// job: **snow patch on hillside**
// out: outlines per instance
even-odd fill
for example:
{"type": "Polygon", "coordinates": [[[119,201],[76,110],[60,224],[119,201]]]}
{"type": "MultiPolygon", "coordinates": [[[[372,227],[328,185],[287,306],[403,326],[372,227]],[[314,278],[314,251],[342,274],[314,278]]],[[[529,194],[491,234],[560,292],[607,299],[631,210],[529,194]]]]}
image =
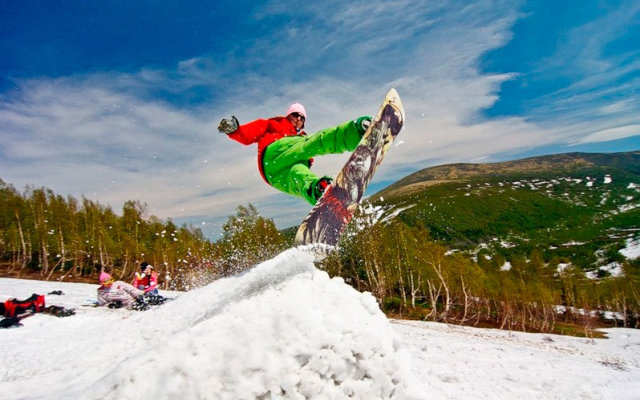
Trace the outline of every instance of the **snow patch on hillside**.
{"type": "Polygon", "coordinates": [[[626,247],[618,251],[622,254],[622,255],[628,259],[632,260],[636,259],[640,257],[640,236],[635,238],[630,238],[626,240],[626,247]]]}

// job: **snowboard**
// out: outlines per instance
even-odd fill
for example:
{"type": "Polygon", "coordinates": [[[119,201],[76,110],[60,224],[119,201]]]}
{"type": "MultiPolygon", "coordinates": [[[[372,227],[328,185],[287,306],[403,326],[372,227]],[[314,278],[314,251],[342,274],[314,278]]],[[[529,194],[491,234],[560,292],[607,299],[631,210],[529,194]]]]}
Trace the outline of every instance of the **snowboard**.
{"type": "Polygon", "coordinates": [[[395,89],[390,89],[383,102],[357,147],[352,154],[331,185],[329,186],[297,230],[295,241],[296,245],[321,244],[332,246],[337,244],[341,234],[353,216],[364,193],[377,168],[380,164],[395,138],[401,131],[404,120],[404,110],[399,96],[395,89]]]}

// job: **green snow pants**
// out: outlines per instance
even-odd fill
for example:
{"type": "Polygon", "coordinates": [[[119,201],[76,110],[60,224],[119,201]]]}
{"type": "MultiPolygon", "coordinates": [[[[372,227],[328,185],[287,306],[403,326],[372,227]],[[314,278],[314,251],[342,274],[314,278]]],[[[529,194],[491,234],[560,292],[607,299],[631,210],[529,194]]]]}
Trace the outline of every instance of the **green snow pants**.
{"type": "Polygon", "coordinates": [[[263,159],[263,170],[268,181],[275,188],[286,193],[304,198],[313,205],[317,201],[309,189],[321,179],[310,170],[309,159],[316,156],[330,154],[338,154],[347,151],[353,151],[359,143],[364,132],[357,126],[353,120],[332,128],[329,128],[308,136],[291,136],[282,138],[272,143],[264,150],[263,159]]]}

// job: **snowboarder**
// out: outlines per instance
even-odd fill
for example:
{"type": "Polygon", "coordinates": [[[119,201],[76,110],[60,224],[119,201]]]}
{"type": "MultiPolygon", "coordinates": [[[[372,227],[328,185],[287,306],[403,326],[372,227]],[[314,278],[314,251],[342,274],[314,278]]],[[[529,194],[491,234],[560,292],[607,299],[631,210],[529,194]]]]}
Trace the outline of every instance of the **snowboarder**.
{"type": "Polygon", "coordinates": [[[332,181],[332,177],[326,176],[319,177],[310,170],[314,156],[336,154],[355,150],[371,121],[371,117],[363,116],[335,127],[326,129],[309,136],[303,131],[307,116],[305,108],[299,102],[290,105],[284,116],[279,116],[267,119],[260,119],[241,125],[234,115],[229,119],[222,119],[218,127],[219,132],[245,145],[258,144],[258,167],[262,177],[269,184],[280,191],[303,198],[313,205],[317,202],[332,181]]]}

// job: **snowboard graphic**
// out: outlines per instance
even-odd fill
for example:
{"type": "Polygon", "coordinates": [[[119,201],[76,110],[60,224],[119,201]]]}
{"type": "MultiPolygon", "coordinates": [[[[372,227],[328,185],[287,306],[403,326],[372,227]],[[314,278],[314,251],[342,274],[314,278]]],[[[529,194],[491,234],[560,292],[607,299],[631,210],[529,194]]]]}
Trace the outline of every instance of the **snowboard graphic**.
{"type": "Polygon", "coordinates": [[[381,106],[361,140],[359,144],[332,184],[325,190],[324,194],[301,224],[296,234],[295,243],[299,245],[318,243],[332,246],[336,245],[342,232],[353,216],[368,184],[392,143],[401,130],[404,120],[404,110],[399,96],[395,89],[390,89],[381,106]]]}

